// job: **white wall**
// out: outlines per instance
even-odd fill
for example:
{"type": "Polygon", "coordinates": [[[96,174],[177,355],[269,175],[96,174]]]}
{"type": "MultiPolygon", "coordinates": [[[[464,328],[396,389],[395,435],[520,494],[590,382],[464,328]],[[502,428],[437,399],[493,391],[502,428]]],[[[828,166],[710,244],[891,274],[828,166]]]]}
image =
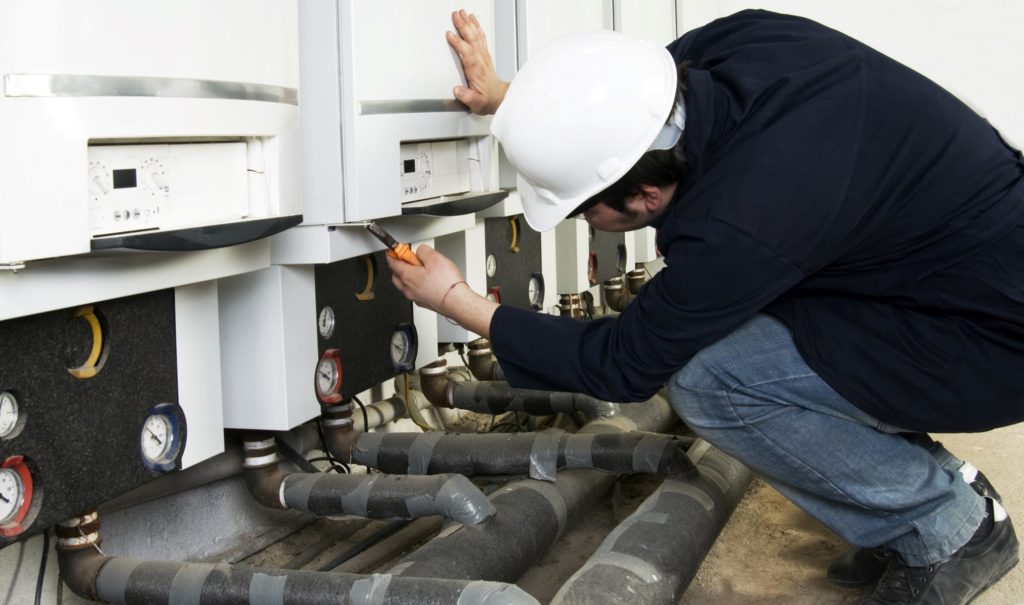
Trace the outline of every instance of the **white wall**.
{"type": "Polygon", "coordinates": [[[920,72],[948,89],[993,123],[1009,141],[1019,147],[1024,144],[1024,53],[1024,3],[1017,0],[860,0],[856,2],[838,2],[814,0],[763,0],[755,4],[738,0],[677,0],[678,30],[683,33],[717,18],[747,8],[758,8],[808,17],[852,36],[920,72]]]}

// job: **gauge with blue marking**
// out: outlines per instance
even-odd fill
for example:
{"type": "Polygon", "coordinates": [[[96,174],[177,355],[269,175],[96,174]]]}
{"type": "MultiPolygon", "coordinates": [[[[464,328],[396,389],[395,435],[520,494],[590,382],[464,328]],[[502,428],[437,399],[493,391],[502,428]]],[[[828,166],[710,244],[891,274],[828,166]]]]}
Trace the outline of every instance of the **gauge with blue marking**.
{"type": "Polygon", "coordinates": [[[175,469],[178,457],[183,445],[183,438],[182,423],[179,419],[177,406],[170,403],[162,403],[152,408],[143,421],[139,437],[140,448],[143,464],[150,470],[161,472],[167,472],[175,469]]]}

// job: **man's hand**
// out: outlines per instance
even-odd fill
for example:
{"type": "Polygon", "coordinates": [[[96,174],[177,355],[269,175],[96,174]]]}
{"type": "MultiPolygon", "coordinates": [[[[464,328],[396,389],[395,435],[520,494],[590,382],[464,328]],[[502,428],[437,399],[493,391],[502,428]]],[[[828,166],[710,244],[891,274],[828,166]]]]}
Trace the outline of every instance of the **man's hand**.
{"type": "Polygon", "coordinates": [[[392,271],[392,282],[402,294],[420,306],[444,315],[469,330],[484,337],[489,337],[490,321],[498,305],[475,293],[465,282],[457,266],[449,259],[429,246],[421,245],[416,250],[416,254],[422,262],[422,266],[415,266],[386,255],[387,262],[392,271]]]}
{"type": "Polygon", "coordinates": [[[456,86],[453,90],[454,96],[474,113],[484,115],[492,114],[499,108],[509,84],[498,78],[488,49],[485,35],[476,16],[461,10],[452,13],[452,21],[457,33],[448,31],[446,35],[448,42],[460,57],[468,86],[456,86]]]}

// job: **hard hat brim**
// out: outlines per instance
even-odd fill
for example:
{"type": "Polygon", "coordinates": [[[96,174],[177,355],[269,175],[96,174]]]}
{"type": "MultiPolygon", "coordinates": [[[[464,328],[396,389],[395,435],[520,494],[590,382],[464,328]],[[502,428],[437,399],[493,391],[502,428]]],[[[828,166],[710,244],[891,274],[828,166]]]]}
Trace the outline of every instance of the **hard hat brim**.
{"type": "Polygon", "coordinates": [[[517,184],[525,219],[529,226],[536,231],[541,232],[549,230],[567,218],[566,214],[585,200],[581,199],[574,203],[574,200],[559,199],[557,204],[545,199],[539,193],[534,185],[527,179],[518,173],[517,178],[517,184]]]}

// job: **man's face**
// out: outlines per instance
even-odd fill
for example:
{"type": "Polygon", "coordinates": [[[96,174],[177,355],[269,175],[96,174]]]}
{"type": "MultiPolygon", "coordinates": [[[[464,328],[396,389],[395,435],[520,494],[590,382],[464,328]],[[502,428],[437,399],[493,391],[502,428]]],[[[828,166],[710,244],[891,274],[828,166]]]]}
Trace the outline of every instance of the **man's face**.
{"type": "Polygon", "coordinates": [[[620,212],[601,202],[590,208],[583,213],[583,217],[590,226],[597,230],[607,232],[626,232],[645,227],[650,218],[646,216],[644,211],[633,208],[629,201],[624,212],[620,212]]]}
{"type": "Polygon", "coordinates": [[[635,230],[645,227],[666,210],[672,198],[676,188],[676,183],[664,187],[642,186],[642,192],[626,200],[624,211],[620,212],[610,207],[603,202],[597,204],[583,212],[583,217],[591,227],[597,230],[609,232],[623,232],[635,230]]]}

